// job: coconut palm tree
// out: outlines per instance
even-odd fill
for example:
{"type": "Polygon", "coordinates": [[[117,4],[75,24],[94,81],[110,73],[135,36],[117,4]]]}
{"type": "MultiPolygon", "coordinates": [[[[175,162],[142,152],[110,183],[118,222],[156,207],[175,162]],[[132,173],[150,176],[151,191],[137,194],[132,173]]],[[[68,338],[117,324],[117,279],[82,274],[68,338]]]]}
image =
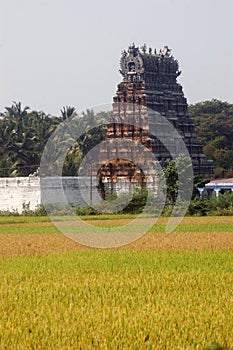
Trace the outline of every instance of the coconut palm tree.
{"type": "Polygon", "coordinates": [[[63,121],[75,116],[76,114],[77,116],[75,107],[67,106],[68,105],[64,106],[62,107],[64,108],[60,109],[61,115],[61,117],[63,121]]]}

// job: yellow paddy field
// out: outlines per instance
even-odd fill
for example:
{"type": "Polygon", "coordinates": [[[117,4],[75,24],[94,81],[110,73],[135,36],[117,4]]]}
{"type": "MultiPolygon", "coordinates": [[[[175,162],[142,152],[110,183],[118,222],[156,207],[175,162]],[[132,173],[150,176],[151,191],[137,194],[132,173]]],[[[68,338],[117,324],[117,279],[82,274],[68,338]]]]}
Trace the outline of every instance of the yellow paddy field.
{"type": "MultiPolygon", "coordinates": [[[[191,251],[196,250],[200,251],[205,250],[233,250],[233,217],[186,217],[175,231],[170,234],[165,234],[164,229],[167,222],[167,218],[161,218],[152,229],[138,240],[126,246],[117,248],[117,250],[139,251],[143,250],[160,251],[191,251]]],[[[83,246],[65,236],[49,221],[43,221],[43,218],[34,218],[38,220],[33,222],[33,218],[24,218],[24,222],[16,222],[20,219],[16,217],[12,222],[6,221],[0,224],[0,257],[7,257],[23,255],[30,255],[56,253],[91,249],[91,248],[83,246]]],[[[96,220],[90,219],[85,221],[90,224],[101,227],[123,225],[131,221],[128,219],[105,219],[100,219],[96,220]]]]}
{"type": "MultiPolygon", "coordinates": [[[[80,245],[63,235],[47,218],[19,217],[1,217],[0,225],[0,349],[112,349],[160,349],[233,349],[233,217],[186,217],[172,234],[165,234],[166,218],[161,218],[152,229],[138,240],[128,245],[113,249],[94,249],[80,245]]],[[[106,227],[111,227],[129,222],[131,217],[88,218],[88,224],[106,227]]]]}

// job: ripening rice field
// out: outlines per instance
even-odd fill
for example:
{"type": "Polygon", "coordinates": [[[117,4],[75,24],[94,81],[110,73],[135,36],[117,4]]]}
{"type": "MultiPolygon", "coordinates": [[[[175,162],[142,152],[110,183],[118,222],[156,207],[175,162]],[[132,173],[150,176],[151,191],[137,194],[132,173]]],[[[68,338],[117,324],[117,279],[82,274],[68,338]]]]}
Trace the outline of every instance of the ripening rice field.
{"type": "MultiPolygon", "coordinates": [[[[0,349],[14,350],[39,349],[103,349],[118,350],[129,349],[135,350],[148,349],[221,349],[213,343],[220,343],[223,349],[233,349],[233,217],[221,217],[185,218],[173,234],[168,235],[164,233],[166,219],[162,218],[145,236],[125,247],[103,250],[84,247],[62,235],[47,218],[1,217],[0,225],[0,349]],[[212,343],[212,348],[206,346],[212,343]]],[[[111,217],[88,219],[94,225],[114,226],[129,221],[130,217],[111,217]]]]}

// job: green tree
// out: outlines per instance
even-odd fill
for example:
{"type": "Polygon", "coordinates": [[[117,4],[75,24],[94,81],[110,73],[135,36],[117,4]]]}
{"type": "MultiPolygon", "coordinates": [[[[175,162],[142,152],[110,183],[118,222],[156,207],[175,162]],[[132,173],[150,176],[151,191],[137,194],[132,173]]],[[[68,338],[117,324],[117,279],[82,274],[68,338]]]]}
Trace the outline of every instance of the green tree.
{"type": "Polygon", "coordinates": [[[187,178],[187,169],[191,170],[192,164],[190,158],[183,154],[181,154],[175,159],[168,159],[166,165],[163,170],[159,174],[159,176],[163,177],[165,181],[164,190],[167,196],[166,201],[168,203],[175,203],[177,199],[178,193],[180,191],[180,200],[187,200],[187,195],[184,184],[193,184],[193,178],[187,178]],[[181,183],[180,189],[178,188],[181,183]],[[179,174],[177,173],[179,168],[179,174]]]}
{"type": "Polygon", "coordinates": [[[205,101],[189,106],[189,112],[195,123],[196,127],[195,129],[198,137],[204,145],[203,150],[208,159],[212,159],[216,168],[216,175],[222,173],[223,175],[229,173],[229,170],[233,168],[233,104],[215,99],[209,101],[205,101]]]}
{"type": "Polygon", "coordinates": [[[75,107],[67,106],[62,106],[64,107],[60,110],[61,113],[61,117],[63,121],[68,119],[77,115],[75,107]]]}
{"type": "Polygon", "coordinates": [[[0,121],[0,170],[1,176],[26,176],[35,171],[36,171],[40,163],[40,158],[44,148],[45,144],[56,126],[59,122],[59,118],[52,117],[41,112],[31,111],[29,107],[22,108],[21,103],[14,102],[12,106],[6,108],[0,121]]]}

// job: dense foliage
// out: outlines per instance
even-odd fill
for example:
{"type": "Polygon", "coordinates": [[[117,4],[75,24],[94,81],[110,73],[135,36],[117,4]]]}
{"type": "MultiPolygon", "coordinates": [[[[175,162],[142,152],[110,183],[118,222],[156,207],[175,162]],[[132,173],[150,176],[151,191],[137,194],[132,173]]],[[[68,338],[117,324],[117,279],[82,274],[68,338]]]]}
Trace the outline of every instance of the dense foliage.
{"type": "Polygon", "coordinates": [[[189,106],[189,112],[195,123],[196,127],[195,129],[198,137],[202,142],[204,147],[203,150],[208,159],[212,159],[214,161],[216,178],[224,176],[229,177],[233,175],[233,104],[213,99],[214,100],[202,102],[189,106]]]}
{"type": "MultiPolygon", "coordinates": [[[[87,110],[81,117],[77,116],[76,112],[74,107],[67,106],[62,108],[60,117],[48,115],[41,111],[31,111],[29,107],[22,108],[21,103],[14,102],[11,107],[6,107],[0,118],[0,177],[11,176],[26,176],[37,171],[40,164],[40,160],[46,143],[53,132],[59,124],[69,118],[76,117],[78,126],[82,124],[83,131],[89,126],[93,126],[95,117],[105,119],[106,113],[100,113],[96,116],[92,110],[87,110]]],[[[72,146],[67,153],[63,168],[63,175],[76,175],[76,173],[82,158],[94,145],[99,143],[104,138],[105,132],[105,128],[101,127],[97,130],[95,128],[83,133],[80,139],[74,141],[72,146]]],[[[59,140],[55,151],[59,154],[59,140]]]]}
{"type": "Polygon", "coordinates": [[[14,103],[11,107],[7,107],[0,120],[0,176],[26,176],[36,171],[40,163],[40,158],[44,148],[45,144],[56,126],[60,122],[58,118],[49,116],[42,112],[30,111],[28,107],[22,108],[21,103],[14,103]]]}

